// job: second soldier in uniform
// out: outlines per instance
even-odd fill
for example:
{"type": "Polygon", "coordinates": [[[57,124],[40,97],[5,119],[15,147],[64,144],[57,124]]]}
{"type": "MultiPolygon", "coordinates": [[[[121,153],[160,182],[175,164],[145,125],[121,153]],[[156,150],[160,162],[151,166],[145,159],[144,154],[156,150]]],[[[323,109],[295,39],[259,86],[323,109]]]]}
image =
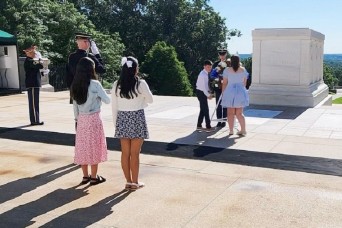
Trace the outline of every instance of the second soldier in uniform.
{"type": "MultiPolygon", "coordinates": [[[[66,78],[66,80],[68,88],[70,88],[74,78],[76,70],[76,67],[80,59],[84,57],[88,57],[92,59],[94,61],[95,65],[95,71],[98,75],[99,74],[105,73],[106,70],[102,59],[98,49],[95,42],[91,40],[91,36],[89,34],[81,33],[76,33],[75,36],[76,41],[78,48],[77,50],[69,55],[68,62],[66,68],[67,73],[66,78]],[[90,54],[89,50],[90,48],[91,52],[90,54]]],[[[70,97],[70,102],[72,105],[72,100],[70,97]]]]}
{"type": "Polygon", "coordinates": [[[222,121],[218,121],[217,127],[225,127],[226,123],[223,119],[227,119],[227,109],[223,108],[222,108],[220,99],[222,92],[222,79],[223,81],[222,73],[225,67],[227,67],[227,49],[222,48],[218,50],[218,54],[219,58],[218,61],[215,62],[212,67],[212,70],[209,76],[212,88],[215,94],[216,104],[217,104],[216,113],[217,119],[222,121]],[[221,68],[219,72],[217,72],[217,67],[221,66],[221,68]],[[216,79],[218,83],[213,83],[216,79]],[[223,66],[220,65],[222,64],[223,66]],[[212,85],[215,84],[214,86],[212,85]]]}

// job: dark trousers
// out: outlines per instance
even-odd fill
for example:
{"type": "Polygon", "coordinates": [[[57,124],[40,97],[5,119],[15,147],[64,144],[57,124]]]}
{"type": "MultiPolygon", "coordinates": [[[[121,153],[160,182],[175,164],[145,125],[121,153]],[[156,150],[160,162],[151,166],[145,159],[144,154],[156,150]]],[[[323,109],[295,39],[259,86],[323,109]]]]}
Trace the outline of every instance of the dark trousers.
{"type": "Polygon", "coordinates": [[[222,109],[221,103],[222,99],[221,99],[220,103],[219,100],[219,99],[222,93],[222,90],[217,88],[215,88],[215,96],[217,108],[216,111],[216,115],[217,119],[226,118],[227,118],[227,109],[225,108],[222,109]],[[219,105],[217,105],[218,103],[219,102],[219,105]]]}
{"type": "Polygon", "coordinates": [[[197,127],[201,127],[202,125],[203,119],[205,119],[206,127],[206,128],[210,128],[211,127],[210,123],[209,110],[208,103],[208,99],[204,92],[200,90],[196,90],[197,97],[199,101],[200,107],[200,111],[197,124],[197,127]]]}
{"type": "Polygon", "coordinates": [[[39,98],[40,88],[27,88],[28,94],[29,111],[30,121],[32,123],[38,123],[40,122],[39,115],[39,98]]]}

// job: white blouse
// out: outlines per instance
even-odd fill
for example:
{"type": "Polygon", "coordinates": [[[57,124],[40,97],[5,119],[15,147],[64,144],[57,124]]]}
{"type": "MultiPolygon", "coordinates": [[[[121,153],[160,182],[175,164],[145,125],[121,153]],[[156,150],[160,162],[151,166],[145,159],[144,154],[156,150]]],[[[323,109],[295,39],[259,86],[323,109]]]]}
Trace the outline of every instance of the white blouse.
{"type": "Polygon", "coordinates": [[[116,124],[117,115],[118,111],[135,111],[146,108],[148,104],[153,102],[153,96],[150,90],[148,85],[145,80],[139,80],[140,82],[138,88],[138,92],[137,90],[138,95],[132,99],[128,99],[123,97],[120,97],[120,89],[119,87],[116,94],[116,89],[117,81],[115,81],[112,87],[111,93],[112,103],[112,110],[114,127],[116,124]]]}

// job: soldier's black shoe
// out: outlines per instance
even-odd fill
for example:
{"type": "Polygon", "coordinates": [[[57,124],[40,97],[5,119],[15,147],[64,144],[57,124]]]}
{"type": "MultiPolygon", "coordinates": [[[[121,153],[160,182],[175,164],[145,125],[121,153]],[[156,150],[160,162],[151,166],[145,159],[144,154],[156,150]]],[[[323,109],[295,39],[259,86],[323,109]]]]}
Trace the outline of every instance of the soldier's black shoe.
{"type": "Polygon", "coordinates": [[[31,123],[31,126],[40,125],[44,125],[44,124],[43,120],[42,122],[31,123]]]}

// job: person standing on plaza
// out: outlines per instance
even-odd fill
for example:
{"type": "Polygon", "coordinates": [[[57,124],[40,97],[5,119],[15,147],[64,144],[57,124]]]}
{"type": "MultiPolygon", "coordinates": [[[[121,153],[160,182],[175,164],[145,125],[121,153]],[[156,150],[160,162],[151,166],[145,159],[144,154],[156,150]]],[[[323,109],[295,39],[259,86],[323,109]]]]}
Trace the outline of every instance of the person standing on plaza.
{"type": "MultiPolygon", "coordinates": [[[[75,37],[78,48],[77,50],[69,55],[68,60],[66,67],[66,80],[68,88],[71,88],[72,83],[76,72],[76,68],[78,63],[80,59],[84,57],[88,57],[92,59],[94,61],[95,65],[95,71],[97,74],[101,74],[106,72],[106,70],[102,59],[98,49],[96,43],[92,40],[90,35],[85,33],[75,33],[75,37]],[[89,53],[89,48],[91,51],[91,53],[89,53]]],[[[72,103],[72,99],[70,97],[70,104],[72,103]]]]}
{"type": "Polygon", "coordinates": [[[246,134],[246,127],[245,118],[243,114],[243,108],[249,105],[249,98],[248,93],[246,89],[246,84],[248,76],[248,72],[245,68],[241,66],[239,56],[233,55],[231,58],[231,67],[225,69],[223,73],[223,80],[222,89],[223,93],[222,98],[222,106],[227,108],[228,115],[229,135],[233,135],[234,119],[236,115],[241,128],[237,133],[237,134],[242,136],[246,134]]]}
{"type": "Polygon", "coordinates": [[[215,130],[215,129],[211,127],[211,123],[209,115],[208,99],[212,99],[212,96],[209,91],[209,80],[208,76],[211,71],[212,67],[212,63],[209,59],[204,61],[203,69],[199,74],[197,79],[196,86],[196,94],[199,101],[200,107],[200,112],[198,117],[197,126],[197,130],[204,130],[208,132],[215,130]],[[206,128],[202,128],[203,119],[205,120],[206,128]]]}
{"type": "Polygon", "coordinates": [[[35,51],[35,55],[34,59],[39,59],[43,66],[43,69],[40,69],[40,71],[41,77],[45,77],[50,71],[47,67],[47,66],[50,62],[46,57],[45,59],[39,51],[38,52],[38,47],[36,46],[34,46],[35,51]]]}
{"type": "Polygon", "coordinates": [[[102,101],[108,105],[110,102],[110,98],[106,93],[101,84],[98,80],[95,71],[95,63],[90,57],[82,57],[77,65],[74,79],[70,89],[72,99],[73,99],[74,116],[77,124],[76,133],[74,163],[81,166],[83,174],[82,184],[90,183],[90,185],[95,185],[106,181],[106,179],[97,175],[98,169],[98,164],[107,160],[107,146],[102,121],[100,115],[102,101]],[[91,174],[89,177],[88,166],[91,166],[91,174]]]}
{"type": "Polygon", "coordinates": [[[115,133],[114,137],[120,139],[121,149],[121,165],[126,181],[125,189],[132,190],[136,190],[144,186],[144,183],[139,181],[139,157],[144,139],[148,139],[149,135],[144,110],[148,103],[153,103],[153,96],[146,81],[138,78],[138,60],[135,58],[130,56],[128,57],[123,57],[121,62],[122,68],[119,79],[114,82],[111,92],[112,100],[112,108],[113,120],[115,128],[115,133]]]}
{"type": "MultiPolygon", "coordinates": [[[[218,52],[219,60],[213,63],[212,70],[210,74],[210,82],[211,88],[214,92],[215,94],[216,106],[216,116],[218,120],[221,120],[227,118],[227,110],[222,108],[221,104],[221,100],[220,100],[222,92],[222,82],[223,78],[222,74],[225,68],[231,66],[226,64],[230,64],[230,59],[228,62],[227,57],[227,53],[228,53],[227,49],[219,49],[218,52]]],[[[224,120],[223,122],[218,121],[217,126],[218,127],[225,127],[226,124],[224,120]]]]}
{"type": "Polygon", "coordinates": [[[43,65],[40,59],[35,59],[35,53],[36,47],[33,45],[24,50],[27,57],[24,62],[25,78],[25,85],[27,89],[29,109],[30,123],[32,125],[42,125],[45,123],[42,121],[40,121],[39,105],[39,101],[41,82],[41,78],[40,69],[43,69],[43,65]]]}

